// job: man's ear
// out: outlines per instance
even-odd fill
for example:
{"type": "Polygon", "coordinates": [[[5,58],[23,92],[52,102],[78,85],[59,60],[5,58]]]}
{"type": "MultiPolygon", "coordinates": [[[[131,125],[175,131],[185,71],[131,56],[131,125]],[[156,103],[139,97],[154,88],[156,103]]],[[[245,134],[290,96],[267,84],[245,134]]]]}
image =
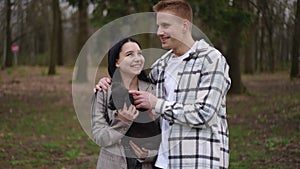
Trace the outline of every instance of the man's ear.
{"type": "Polygon", "coordinates": [[[190,30],[191,23],[186,19],[184,19],[183,24],[184,28],[183,26],[184,33],[185,32],[190,30]]]}

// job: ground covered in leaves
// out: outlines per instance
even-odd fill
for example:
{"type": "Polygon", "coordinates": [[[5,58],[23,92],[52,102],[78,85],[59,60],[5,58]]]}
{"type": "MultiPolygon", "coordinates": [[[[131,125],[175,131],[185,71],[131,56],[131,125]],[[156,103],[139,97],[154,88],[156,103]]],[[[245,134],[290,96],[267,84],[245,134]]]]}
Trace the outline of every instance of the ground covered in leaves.
{"type": "MultiPolygon", "coordinates": [[[[47,76],[47,67],[18,67],[0,71],[0,168],[73,168],[95,168],[98,155],[100,149],[86,134],[81,127],[73,107],[72,98],[72,78],[73,68],[59,67],[57,75],[47,76]]],[[[231,95],[227,97],[228,119],[230,130],[230,145],[231,151],[230,168],[292,168],[300,168],[300,79],[290,80],[287,71],[278,73],[242,76],[243,82],[247,89],[247,93],[242,95],[231,95]]]]}

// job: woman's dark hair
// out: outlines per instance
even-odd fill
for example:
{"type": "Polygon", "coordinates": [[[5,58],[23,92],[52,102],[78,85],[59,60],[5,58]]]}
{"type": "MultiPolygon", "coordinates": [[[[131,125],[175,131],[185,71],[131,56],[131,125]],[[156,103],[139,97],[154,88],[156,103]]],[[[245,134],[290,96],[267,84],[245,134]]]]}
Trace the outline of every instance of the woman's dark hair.
{"type": "MultiPolygon", "coordinates": [[[[133,103],[133,99],[132,95],[129,94],[127,89],[123,86],[122,77],[121,79],[120,69],[116,67],[116,63],[119,58],[119,55],[121,51],[123,45],[128,42],[132,42],[136,43],[141,49],[140,45],[135,39],[128,37],[116,43],[108,52],[108,71],[110,76],[112,80],[112,94],[109,101],[109,108],[113,110],[120,109],[123,107],[124,103],[128,104],[126,105],[128,106],[133,103]]],[[[139,75],[138,74],[138,79],[144,81],[149,82],[149,80],[145,71],[143,69],[139,75]]]]}
{"type": "MultiPolygon", "coordinates": [[[[135,43],[141,48],[140,44],[134,39],[129,37],[124,39],[123,39],[115,44],[113,47],[112,46],[108,52],[108,72],[111,78],[112,78],[115,76],[119,76],[119,71],[115,71],[120,69],[117,69],[116,64],[117,60],[119,59],[119,55],[124,44],[128,42],[133,42],[135,43]]],[[[145,71],[143,69],[139,75],[138,74],[138,79],[141,80],[148,82],[149,82],[149,80],[145,71]]],[[[119,77],[117,78],[113,78],[120,80],[119,77]]]]}

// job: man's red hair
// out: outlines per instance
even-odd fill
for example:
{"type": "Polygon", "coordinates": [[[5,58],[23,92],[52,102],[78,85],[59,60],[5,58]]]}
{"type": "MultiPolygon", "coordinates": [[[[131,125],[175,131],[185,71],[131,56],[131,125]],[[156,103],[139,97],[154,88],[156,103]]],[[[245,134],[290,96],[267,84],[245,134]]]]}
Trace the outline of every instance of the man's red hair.
{"type": "Polygon", "coordinates": [[[186,1],[182,0],[164,0],[160,1],[155,5],[153,7],[154,12],[170,11],[176,15],[177,16],[181,18],[186,19],[190,22],[192,23],[192,9],[190,5],[186,1]]]}

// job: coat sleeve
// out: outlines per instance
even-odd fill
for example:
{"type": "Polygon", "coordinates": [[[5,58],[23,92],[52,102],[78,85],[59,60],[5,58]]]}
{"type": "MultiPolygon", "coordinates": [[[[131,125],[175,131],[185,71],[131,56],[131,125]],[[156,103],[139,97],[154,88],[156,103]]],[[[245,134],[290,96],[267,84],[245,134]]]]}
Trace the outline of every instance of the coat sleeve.
{"type": "Polygon", "coordinates": [[[229,66],[227,64],[223,56],[219,56],[213,55],[216,57],[208,57],[204,60],[201,72],[202,72],[200,80],[197,91],[198,92],[197,96],[198,96],[193,104],[185,104],[174,102],[169,102],[159,98],[154,110],[158,113],[162,112],[162,116],[166,119],[174,123],[178,123],[183,125],[187,125],[191,127],[200,128],[204,128],[209,127],[217,123],[218,119],[217,114],[220,108],[221,104],[225,99],[224,97],[229,89],[230,83],[230,79],[228,75],[229,66]]]}
{"type": "Polygon", "coordinates": [[[92,104],[95,104],[94,109],[92,107],[92,133],[94,140],[98,145],[103,147],[110,146],[114,144],[120,143],[121,139],[125,134],[130,127],[132,123],[128,123],[124,122],[116,117],[116,111],[111,110],[107,107],[108,93],[104,91],[100,91],[102,92],[98,92],[96,98],[94,99],[92,104]],[[109,124],[106,120],[105,115],[107,113],[111,113],[110,119],[111,117],[109,124]]]}

